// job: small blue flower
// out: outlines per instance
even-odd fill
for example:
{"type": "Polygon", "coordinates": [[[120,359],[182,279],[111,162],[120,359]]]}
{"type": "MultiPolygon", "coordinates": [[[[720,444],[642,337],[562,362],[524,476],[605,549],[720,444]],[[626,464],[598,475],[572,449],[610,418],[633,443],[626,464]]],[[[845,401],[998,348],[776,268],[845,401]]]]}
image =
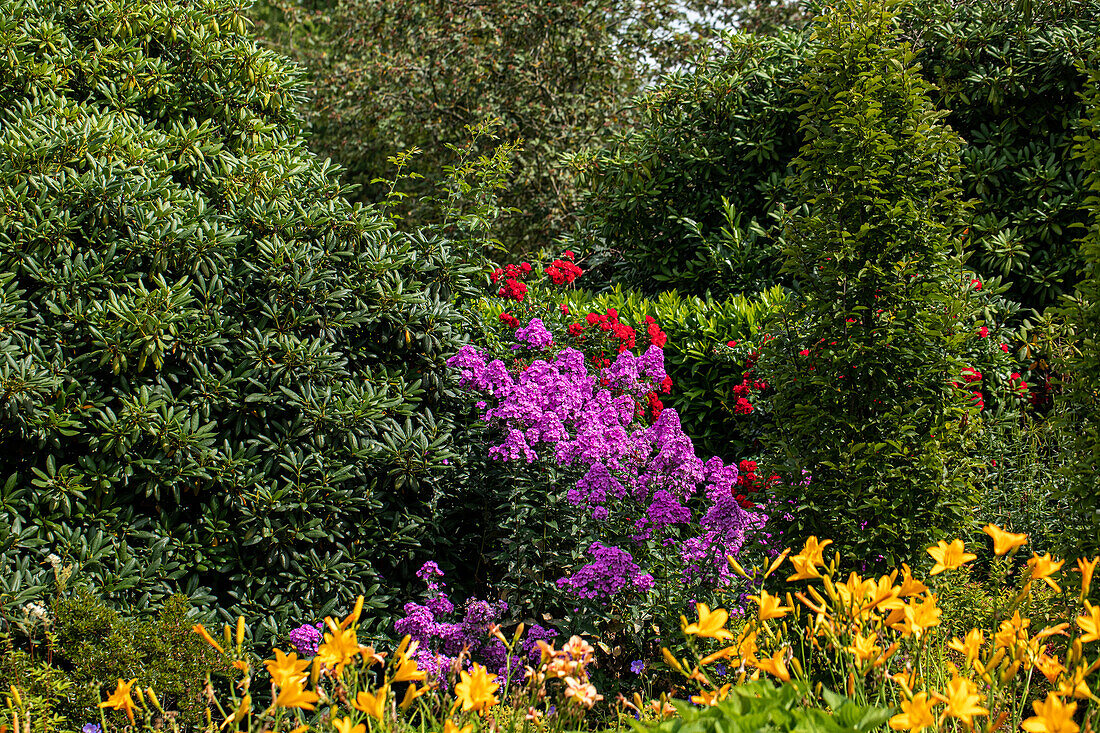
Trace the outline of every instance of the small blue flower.
{"type": "Polygon", "coordinates": [[[635,660],[630,664],[630,669],[634,674],[639,675],[645,670],[645,662],[642,660],[635,660]]]}
{"type": "Polygon", "coordinates": [[[714,669],[717,676],[724,676],[727,670],[726,665],[722,664],[717,664],[714,669]]]}
{"type": "Polygon", "coordinates": [[[81,733],[102,733],[101,725],[92,723],[88,723],[83,725],[81,729],[81,733]]]}

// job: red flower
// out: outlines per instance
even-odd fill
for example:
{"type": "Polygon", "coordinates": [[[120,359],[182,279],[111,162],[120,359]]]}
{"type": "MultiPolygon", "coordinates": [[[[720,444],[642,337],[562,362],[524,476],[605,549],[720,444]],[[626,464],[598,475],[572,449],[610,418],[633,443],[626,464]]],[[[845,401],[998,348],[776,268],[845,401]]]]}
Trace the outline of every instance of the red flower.
{"type": "Polygon", "coordinates": [[[981,373],[973,367],[967,367],[962,370],[962,377],[966,383],[971,383],[981,381],[982,377],[981,373]]]}
{"type": "Polygon", "coordinates": [[[580,323],[573,323],[569,325],[567,330],[570,335],[574,336],[578,336],[582,334],[584,330],[584,324],[580,323]]]}
{"type": "Polygon", "coordinates": [[[981,281],[975,278],[971,280],[971,284],[974,288],[974,289],[979,291],[982,289],[982,285],[981,281]]]}
{"type": "Polygon", "coordinates": [[[808,349],[804,349],[799,352],[800,357],[801,356],[807,356],[811,353],[808,349]]]}
{"type": "Polygon", "coordinates": [[[742,397],[737,400],[737,402],[734,407],[734,412],[739,415],[750,414],[753,410],[753,406],[746,398],[742,397]]]}
{"type": "Polygon", "coordinates": [[[567,305],[565,304],[560,304],[559,307],[560,312],[565,315],[569,315],[569,309],[567,305]]]}
{"type": "Polygon", "coordinates": [[[1009,353],[1009,348],[1007,344],[1002,343],[1000,346],[1001,350],[1005,353],[1009,353]]]}
{"type": "Polygon", "coordinates": [[[507,313],[500,313],[499,320],[507,325],[512,328],[517,328],[519,325],[518,319],[511,315],[507,313]]]}
{"type": "Polygon", "coordinates": [[[527,262],[523,262],[520,267],[521,271],[525,274],[530,273],[533,267],[527,262]]]}
{"type": "Polygon", "coordinates": [[[733,340],[731,340],[726,343],[729,348],[733,348],[737,346],[738,342],[739,341],[733,340]]]}
{"type": "Polygon", "coordinates": [[[650,344],[662,348],[667,344],[667,336],[655,322],[650,322],[647,327],[647,333],[650,339],[650,344]]]}
{"type": "Polygon", "coordinates": [[[570,250],[566,250],[563,254],[563,258],[573,261],[575,258],[575,254],[570,250]]]}
{"type": "Polygon", "coordinates": [[[988,328],[983,326],[979,329],[978,333],[981,338],[987,338],[988,336],[988,332],[989,332],[988,328]]]}
{"type": "Polygon", "coordinates": [[[667,375],[660,385],[662,393],[668,394],[673,386],[673,380],[667,375]]]}
{"type": "Polygon", "coordinates": [[[586,315],[586,322],[590,325],[595,325],[606,318],[595,313],[590,313],[586,315]]]}

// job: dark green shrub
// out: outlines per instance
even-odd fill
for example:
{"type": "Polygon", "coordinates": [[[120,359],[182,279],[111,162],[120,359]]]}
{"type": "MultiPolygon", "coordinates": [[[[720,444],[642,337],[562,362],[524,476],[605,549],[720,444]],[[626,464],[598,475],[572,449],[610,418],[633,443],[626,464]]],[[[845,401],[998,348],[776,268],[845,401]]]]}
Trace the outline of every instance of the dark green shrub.
{"type": "Polygon", "coordinates": [[[577,159],[587,189],[585,235],[599,251],[609,249],[622,260],[610,276],[650,295],[671,288],[685,294],[723,298],[730,294],[757,292],[778,283],[781,244],[775,236],[774,217],[791,198],[783,183],[800,145],[796,96],[803,64],[810,48],[807,35],[785,30],[772,37],[738,33],[725,38],[723,52],[694,72],[673,74],[637,102],[643,120],[637,131],[621,138],[611,149],[577,159]]]}
{"type": "Polygon", "coordinates": [[[960,141],[935,112],[908,45],[901,42],[895,14],[878,3],[853,0],[823,14],[815,24],[816,52],[803,79],[808,96],[799,125],[806,142],[794,164],[798,173],[791,190],[803,204],[785,220],[785,265],[802,295],[771,327],[778,339],[765,349],[760,367],[774,387],[771,403],[775,427],[763,435],[782,476],[771,518],[787,545],[796,546],[809,535],[833,539],[842,555],[875,564],[911,562],[933,538],[960,529],[973,509],[975,462],[969,457],[967,441],[979,412],[951,382],[964,382],[964,344],[981,336],[963,329],[972,317],[969,293],[976,285],[965,275],[953,250],[952,229],[963,213],[958,181],[960,141]],[[803,469],[813,476],[805,486],[803,469]]]}
{"type": "MultiPolygon", "coordinates": [[[[605,271],[647,291],[672,287],[689,294],[753,292],[778,281],[773,253],[782,246],[782,231],[772,215],[796,201],[782,183],[800,144],[797,108],[803,99],[799,76],[814,43],[804,34],[785,30],[772,39],[736,34],[726,40],[728,50],[692,73],[670,76],[640,101],[642,124],[612,148],[584,160],[588,193],[586,235],[619,265],[605,271]]],[[[1009,298],[1041,310],[1072,290],[1074,262],[1071,227],[1084,220],[1077,207],[1083,195],[1083,167],[1072,156],[1072,141],[1082,109],[1078,95],[1085,78],[1076,68],[1100,32],[1100,2],[1032,3],[1032,16],[1016,12],[1016,3],[981,0],[914,0],[900,7],[900,20],[919,57],[933,105],[951,112],[945,121],[963,137],[961,183],[965,196],[978,201],[966,219],[975,256],[968,262],[984,281],[998,275],[1011,285],[1009,298]]]]}
{"type": "Polygon", "coordinates": [[[181,595],[169,598],[155,615],[147,619],[125,618],[84,587],[70,592],[59,592],[50,603],[45,616],[44,638],[38,639],[38,633],[18,634],[19,644],[0,659],[0,672],[7,683],[17,686],[21,695],[41,698],[41,705],[33,719],[55,720],[62,730],[79,730],[84,723],[99,721],[98,703],[112,691],[117,679],[139,678],[141,687],[154,687],[165,710],[175,715],[181,727],[195,729],[205,722],[206,702],[203,693],[208,672],[225,672],[229,666],[192,630],[191,603],[181,595]]]}
{"type": "Polygon", "coordinates": [[[220,0],[199,4],[143,0],[136,2],[7,3],[0,13],[0,107],[0,272],[0,477],[15,476],[5,486],[0,558],[20,576],[11,587],[36,585],[36,562],[51,551],[77,564],[77,576],[111,603],[145,610],[179,592],[232,618],[237,612],[266,619],[265,635],[292,620],[312,620],[364,592],[370,608],[384,607],[417,549],[449,455],[450,418],[438,410],[447,393],[443,361],[463,339],[464,320],[454,305],[477,266],[463,265],[464,252],[429,234],[400,234],[377,212],[348,203],[332,167],[306,150],[295,111],[301,92],[296,69],[246,36],[242,5],[220,0]]]}
{"type": "Polygon", "coordinates": [[[1083,203],[1089,217],[1087,233],[1079,242],[1081,278],[1077,291],[1064,308],[1063,314],[1075,331],[1075,352],[1061,362],[1067,376],[1067,390],[1061,402],[1065,412],[1062,424],[1067,441],[1066,484],[1060,485],[1057,494],[1068,505],[1061,536],[1065,552],[1072,556],[1078,554],[1092,555],[1100,549],[1100,390],[1100,58],[1094,55],[1087,70],[1089,81],[1082,96],[1088,112],[1083,122],[1084,132],[1078,138],[1077,154],[1088,171],[1086,196],[1083,203]]]}

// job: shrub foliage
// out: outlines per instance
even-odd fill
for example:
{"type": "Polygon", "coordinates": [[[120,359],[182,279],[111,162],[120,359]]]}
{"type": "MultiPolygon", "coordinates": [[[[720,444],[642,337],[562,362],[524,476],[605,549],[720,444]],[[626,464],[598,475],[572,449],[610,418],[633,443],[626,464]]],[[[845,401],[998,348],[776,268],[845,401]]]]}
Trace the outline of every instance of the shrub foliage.
{"type": "Polygon", "coordinates": [[[787,545],[809,535],[833,538],[863,560],[905,560],[932,538],[958,526],[972,508],[972,464],[963,447],[968,412],[951,382],[963,382],[963,345],[971,337],[958,327],[967,321],[969,278],[960,284],[961,269],[952,249],[952,227],[963,213],[958,183],[960,139],[942,123],[943,112],[934,112],[926,84],[917,73],[910,47],[899,41],[896,15],[881,3],[852,0],[823,15],[815,25],[816,50],[804,79],[809,99],[801,108],[800,130],[806,141],[797,159],[793,192],[803,204],[785,221],[785,268],[802,294],[771,331],[779,337],[766,352],[762,367],[775,389],[772,402],[775,427],[764,438],[785,465],[772,520],[787,533],[787,545]],[[805,486],[801,469],[813,476],[805,486]]]}
{"type": "Polygon", "coordinates": [[[365,591],[375,606],[385,601],[380,575],[390,577],[413,550],[438,489],[437,474],[448,454],[448,420],[435,409],[446,389],[441,370],[464,330],[453,300],[465,290],[470,272],[442,240],[395,233],[386,218],[347,201],[333,169],[306,150],[294,112],[301,96],[296,69],[248,38],[241,5],[228,1],[103,3],[76,1],[59,3],[11,2],[0,12],[0,105],[0,293],[0,470],[7,477],[2,502],[11,522],[0,529],[0,553],[17,571],[11,587],[34,585],[35,566],[15,561],[32,547],[71,558],[111,602],[144,604],[182,590],[194,600],[268,618],[268,631],[288,617],[315,618],[336,603],[365,591]]]}

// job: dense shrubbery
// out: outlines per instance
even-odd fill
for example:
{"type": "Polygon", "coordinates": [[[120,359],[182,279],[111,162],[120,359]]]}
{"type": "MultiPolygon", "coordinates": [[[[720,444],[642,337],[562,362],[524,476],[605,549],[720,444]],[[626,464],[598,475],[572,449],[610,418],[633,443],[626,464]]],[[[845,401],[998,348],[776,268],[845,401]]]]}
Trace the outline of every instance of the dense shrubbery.
{"type": "Polygon", "coordinates": [[[450,453],[450,419],[437,410],[447,392],[443,362],[468,336],[457,305],[478,266],[432,235],[398,234],[382,215],[346,202],[334,170],[305,150],[295,114],[301,91],[296,70],[246,37],[241,7],[228,2],[180,4],[149,2],[8,3],[2,13],[0,220],[0,471],[5,476],[2,551],[8,591],[35,585],[35,553],[57,552],[113,603],[143,608],[182,590],[198,604],[267,615],[266,634],[293,616],[313,617],[351,593],[367,593],[377,608],[418,548],[424,525],[441,489],[440,472],[450,453]]]}
{"type": "MultiPolygon", "coordinates": [[[[734,37],[732,54],[700,74],[679,77],[647,98],[657,124],[617,151],[579,158],[594,176],[592,250],[493,269],[484,295],[480,251],[520,235],[504,204],[541,154],[494,143],[499,123],[470,125],[411,202],[413,150],[393,155],[397,179],[377,187],[378,207],[350,205],[335,170],[306,151],[296,110],[302,90],[291,66],[248,40],[240,8],[220,1],[38,4],[26,0],[0,12],[0,475],[0,662],[0,733],[111,733],[115,728],[296,733],[544,731],[631,725],[638,729],[915,730],[1095,730],[1100,615],[1092,582],[1100,557],[1077,560],[1078,586],[1048,548],[1096,545],[1096,221],[1082,240],[1083,278],[1059,325],[1049,313],[1028,335],[1009,331],[1024,315],[1009,296],[1042,306],[1062,287],[1083,185],[1097,187],[1096,114],[1076,138],[1086,182],[1060,157],[1076,124],[1072,89],[1089,77],[1083,106],[1097,110],[1095,68],[1058,76],[1084,47],[1093,0],[1005,9],[971,2],[847,0],[822,8],[807,35],[767,27],[793,9],[752,0],[752,16],[773,38],[734,37]],[[609,272],[610,232],[631,244],[629,282],[589,292],[609,272]],[[196,621],[239,610],[261,620],[253,636],[242,619],[213,637],[196,621]],[[967,144],[943,124],[946,117],[971,126],[967,144]],[[918,74],[907,33],[931,60],[918,74]],[[966,101],[967,114],[935,110],[946,99],[966,101]],[[350,616],[317,620],[360,596],[350,616]],[[296,652],[259,655],[277,637],[296,652]],[[995,559],[970,554],[990,536],[995,559]],[[700,297],[657,288],[677,282],[700,297]],[[722,191],[732,171],[743,187],[722,191]]],[[[404,38],[342,38],[345,44],[447,44],[447,23],[466,23],[469,58],[450,57],[442,78],[486,75],[469,101],[553,111],[553,102],[506,99],[508,78],[520,89],[553,65],[506,69],[491,51],[501,11],[539,48],[556,48],[545,14],[608,8],[606,3],[456,5],[454,18],[428,17],[434,5],[346,0],[333,13],[367,12],[385,25],[407,10],[444,25],[403,29],[404,38]]],[[[573,69],[583,78],[624,69],[573,69]]]]}
{"type": "MultiPolygon", "coordinates": [[[[775,213],[798,202],[784,182],[800,144],[797,109],[803,100],[800,75],[813,44],[805,33],[793,31],[766,38],[736,34],[727,39],[728,50],[694,73],[672,76],[642,99],[643,124],[612,149],[585,159],[589,187],[587,236],[623,263],[614,275],[646,289],[673,288],[691,294],[751,292],[777,282],[776,262],[769,256],[782,247],[783,235],[775,213]]],[[[1093,0],[1034,4],[1034,16],[1025,21],[1010,2],[918,0],[900,7],[905,34],[918,52],[922,77],[936,86],[928,90],[935,107],[951,111],[945,121],[964,138],[962,184],[966,196],[978,199],[966,222],[974,255],[969,265],[985,280],[999,275],[1011,284],[1010,297],[1028,307],[1045,308],[1072,289],[1074,274],[1073,226],[1083,220],[1078,208],[1083,195],[1083,169],[1072,157],[1073,138],[1083,109],[1077,94],[1085,80],[1078,68],[1100,30],[1100,5],[1093,0]]]]}

